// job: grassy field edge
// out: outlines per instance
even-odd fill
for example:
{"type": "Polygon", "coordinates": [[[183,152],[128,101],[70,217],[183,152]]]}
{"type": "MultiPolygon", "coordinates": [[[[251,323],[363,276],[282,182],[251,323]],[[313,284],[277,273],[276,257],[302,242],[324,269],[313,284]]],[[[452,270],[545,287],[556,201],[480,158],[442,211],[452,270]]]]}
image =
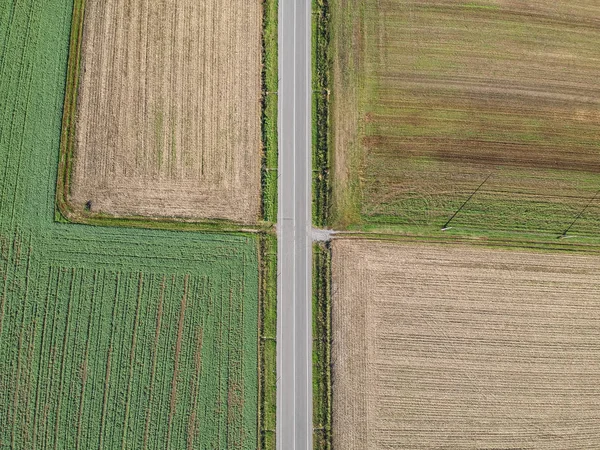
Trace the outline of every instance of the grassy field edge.
{"type": "Polygon", "coordinates": [[[260,276],[259,334],[259,372],[258,449],[263,450],[274,450],[276,446],[276,363],[277,306],[277,241],[274,235],[262,233],[259,240],[260,276]]]}
{"type": "Polygon", "coordinates": [[[56,222],[77,222],[73,209],[69,203],[68,196],[70,186],[75,134],[76,106],[80,75],[80,58],[84,16],[85,0],[74,0],[70,39],[69,44],[69,51],[62,124],[56,193],[55,218],[56,222]]]}
{"type": "Polygon", "coordinates": [[[55,213],[55,221],[63,223],[78,223],[100,226],[112,226],[191,231],[216,232],[261,232],[270,230],[276,220],[277,210],[277,38],[277,0],[264,0],[263,23],[263,62],[262,79],[263,91],[262,116],[263,153],[262,160],[261,220],[256,223],[240,223],[228,220],[216,219],[190,219],[171,217],[120,216],[76,210],[69,200],[70,185],[74,160],[75,130],[77,111],[77,100],[80,80],[81,58],[81,50],[86,0],[74,0],[65,91],[56,192],[55,213]]]}
{"type": "Polygon", "coordinates": [[[333,447],[331,441],[332,435],[332,400],[331,365],[331,249],[329,243],[320,243],[313,246],[313,295],[312,299],[313,305],[313,442],[315,450],[329,450],[333,447]]]}
{"type": "Polygon", "coordinates": [[[320,228],[329,225],[329,204],[331,195],[329,175],[330,171],[329,102],[330,64],[330,13],[329,0],[313,0],[312,15],[312,82],[313,86],[312,105],[312,144],[313,178],[313,208],[312,213],[313,225],[320,228]]]}
{"type": "Polygon", "coordinates": [[[263,0],[263,25],[262,48],[262,92],[261,133],[263,144],[263,151],[261,165],[261,211],[262,219],[268,223],[275,223],[277,219],[278,177],[278,51],[278,0],[263,0]]]}

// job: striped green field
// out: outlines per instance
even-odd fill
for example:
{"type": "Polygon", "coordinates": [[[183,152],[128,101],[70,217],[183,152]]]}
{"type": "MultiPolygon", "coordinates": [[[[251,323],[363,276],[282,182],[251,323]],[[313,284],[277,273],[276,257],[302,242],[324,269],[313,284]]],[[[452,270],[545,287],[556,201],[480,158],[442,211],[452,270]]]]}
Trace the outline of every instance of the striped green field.
{"type": "Polygon", "coordinates": [[[65,224],[55,221],[55,191],[73,0],[22,0],[0,2],[0,448],[23,449],[112,449],[257,448],[258,417],[258,329],[259,263],[257,239],[251,236],[206,234],[65,224]]]}

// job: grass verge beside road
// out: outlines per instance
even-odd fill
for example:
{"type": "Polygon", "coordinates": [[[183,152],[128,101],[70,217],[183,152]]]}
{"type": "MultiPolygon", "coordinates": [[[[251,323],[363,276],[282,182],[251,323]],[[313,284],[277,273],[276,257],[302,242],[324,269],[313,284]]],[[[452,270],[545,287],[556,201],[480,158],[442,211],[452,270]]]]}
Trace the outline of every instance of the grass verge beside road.
{"type": "MultiPolygon", "coordinates": [[[[260,238],[260,269],[261,273],[260,302],[259,357],[260,361],[259,376],[259,412],[258,449],[263,450],[271,450],[276,448],[276,348],[277,322],[277,240],[275,234],[263,233],[260,238]]],[[[278,44],[278,0],[263,0],[262,103],[261,129],[263,145],[261,172],[262,193],[261,204],[262,219],[268,224],[277,222],[278,176],[278,44]]]]}
{"type": "Polygon", "coordinates": [[[331,374],[331,255],[330,243],[314,244],[313,251],[313,361],[313,442],[315,450],[331,450],[332,397],[331,374]]]}
{"type": "Polygon", "coordinates": [[[259,449],[264,450],[275,449],[276,443],[276,349],[277,321],[277,241],[274,235],[263,233],[259,240],[259,251],[261,276],[259,317],[260,322],[259,353],[260,366],[259,371],[259,449]]]}
{"type": "Polygon", "coordinates": [[[277,124],[278,106],[278,7],[277,0],[264,0],[263,7],[262,90],[262,115],[261,119],[263,148],[261,179],[262,185],[262,202],[261,207],[263,220],[268,223],[274,223],[277,219],[277,201],[278,191],[277,187],[278,171],[278,128],[277,124]]]}
{"type": "Polygon", "coordinates": [[[313,86],[312,107],[312,150],[313,172],[313,225],[320,228],[327,226],[329,215],[330,188],[329,177],[329,97],[330,63],[329,45],[330,39],[330,23],[329,0],[313,0],[312,23],[312,82],[313,86]]]}

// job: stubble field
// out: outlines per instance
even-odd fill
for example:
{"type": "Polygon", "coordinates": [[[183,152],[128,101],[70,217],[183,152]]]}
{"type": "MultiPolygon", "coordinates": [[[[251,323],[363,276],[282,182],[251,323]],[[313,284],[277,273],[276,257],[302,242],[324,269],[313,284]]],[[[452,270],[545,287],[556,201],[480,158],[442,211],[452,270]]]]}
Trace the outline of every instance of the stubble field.
{"type": "Polygon", "coordinates": [[[459,230],[539,233],[551,236],[561,235],[574,221],[569,233],[580,236],[594,236],[598,228],[600,207],[600,90],[597,80],[600,73],[600,5],[592,0],[518,2],[507,0],[447,0],[432,2],[407,0],[331,0],[333,193],[331,225],[337,228],[438,230],[460,209],[450,225],[459,230]]]}
{"type": "MultiPolygon", "coordinates": [[[[207,234],[87,226],[54,222],[55,189],[73,2],[68,0],[0,2],[0,144],[0,448],[25,449],[57,448],[80,449],[237,448],[254,449],[258,447],[259,387],[258,327],[259,317],[259,255],[255,236],[207,234]]],[[[271,421],[272,410],[264,413],[271,421]]]]}
{"type": "Polygon", "coordinates": [[[66,190],[72,217],[88,213],[101,213],[119,216],[175,217],[190,219],[225,219],[248,224],[259,221],[261,191],[261,47],[262,5],[259,0],[248,1],[236,0],[197,2],[184,0],[178,2],[113,0],[106,2],[86,2],[81,43],[81,62],[75,128],[72,171],[66,190]]]}
{"type": "Polygon", "coordinates": [[[492,250],[484,248],[355,240],[334,240],[332,262],[333,448],[356,449],[410,448],[415,449],[535,448],[554,449],[595,449],[600,445],[597,416],[600,405],[600,298],[599,261],[596,255],[492,250]]]}

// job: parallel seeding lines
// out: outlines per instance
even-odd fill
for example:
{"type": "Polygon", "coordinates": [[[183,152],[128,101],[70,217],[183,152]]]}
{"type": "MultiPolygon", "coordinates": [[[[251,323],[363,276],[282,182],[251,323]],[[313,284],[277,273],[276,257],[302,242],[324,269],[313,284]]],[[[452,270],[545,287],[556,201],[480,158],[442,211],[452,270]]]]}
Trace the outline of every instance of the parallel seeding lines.
{"type": "Polygon", "coordinates": [[[98,285],[98,271],[94,269],[93,276],[93,281],[90,301],[91,305],[90,312],[88,319],[83,360],[81,371],[81,383],[80,400],[77,415],[77,432],[75,440],[75,449],[79,450],[80,446],[83,411],[84,411],[86,382],[88,377],[88,363],[90,343],[90,339],[94,318],[94,314],[96,306],[99,302],[96,298],[96,294],[98,285]]]}
{"type": "Polygon", "coordinates": [[[58,448],[58,435],[59,431],[61,406],[63,397],[65,360],[68,353],[67,348],[68,343],[69,329],[71,325],[71,313],[73,304],[74,286],[77,272],[75,268],[71,268],[71,277],[69,287],[69,296],[65,323],[65,327],[63,335],[61,357],[59,377],[59,387],[56,411],[56,415],[54,431],[54,448],[58,448]]]}
{"type": "Polygon", "coordinates": [[[111,371],[111,360],[113,349],[113,337],[115,333],[115,330],[118,324],[116,318],[117,307],[119,302],[119,294],[121,274],[117,271],[116,278],[116,283],[114,295],[114,299],[112,320],[110,324],[111,330],[106,363],[106,367],[103,398],[102,405],[102,412],[100,426],[98,450],[102,450],[103,448],[104,433],[109,393],[109,387],[111,371]]]}
{"type": "Polygon", "coordinates": [[[170,402],[168,423],[167,442],[171,442],[171,437],[173,417],[175,413],[177,389],[177,384],[179,373],[179,361],[183,337],[184,321],[187,303],[188,289],[189,276],[187,273],[184,278],[184,283],[182,299],[180,307],[180,312],[177,330],[177,335],[174,359],[174,368],[171,386],[170,402]]]}
{"type": "Polygon", "coordinates": [[[143,449],[147,450],[150,422],[150,418],[152,410],[155,377],[157,360],[159,348],[159,340],[161,329],[163,310],[163,304],[166,282],[166,278],[164,275],[161,280],[156,320],[154,343],[152,347],[152,357],[148,406],[146,413],[143,440],[143,449]]]}
{"type": "Polygon", "coordinates": [[[83,214],[85,203],[92,201],[92,210],[120,216],[173,216],[196,219],[226,219],[247,223],[257,222],[260,206],[261,138],[260,134],[261,56],[261,5],[259,1],[195,2],[187,0],[176,7],[164,0],[158,2],[115,0],[101,4],[91,2],[86,9],[82,47],[83,70],[79,90],[74,167],[70,197],[73,214],[83,214]]]}
{"type": "Polygon", "coordinates": [[[126,398],[125,409],[125,418],[123,427],[122,444],[122,449],[125,449],[127,434],[129,415],[130,410],[131,388],[134,367],[136,346],[136,342],[139,320],[139,312],[143,291],[143,275],[140,271],[139,277],[138,290],[138,295],[135,312],[135,316],[129,361],[129,369],[126,398]]]}

